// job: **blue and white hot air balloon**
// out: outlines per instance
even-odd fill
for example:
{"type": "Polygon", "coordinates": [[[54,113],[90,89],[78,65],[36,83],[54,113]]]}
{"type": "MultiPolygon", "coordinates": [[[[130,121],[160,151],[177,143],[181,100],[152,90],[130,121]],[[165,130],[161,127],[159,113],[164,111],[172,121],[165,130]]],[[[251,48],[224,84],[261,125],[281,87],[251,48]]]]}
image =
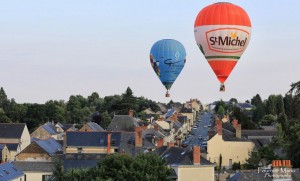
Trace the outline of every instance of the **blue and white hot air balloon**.
{"type": "Polygon", "coordinates": [[[182,70],[185,64],[186,60],[186,52],[184,47],[179,41],[172,39],[164,39],[156,42],[152,47],[150,53],[150,61],[153,68],[155,72],[164,86],[165,86],[167,90],[166,97],[170,97],[169,91],[171,88],[176,79],[182,70]]]}

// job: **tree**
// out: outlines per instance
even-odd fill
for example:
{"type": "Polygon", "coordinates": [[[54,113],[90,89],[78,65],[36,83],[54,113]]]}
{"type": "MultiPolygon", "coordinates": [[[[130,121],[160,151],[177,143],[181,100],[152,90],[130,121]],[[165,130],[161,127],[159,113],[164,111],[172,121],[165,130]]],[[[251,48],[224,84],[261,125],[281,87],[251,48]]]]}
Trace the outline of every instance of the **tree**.
{"type": "Polygon", "coordinates": [[[62,163],[59,161],[58,161],[55,166],[55,171],[54,169],[53,175],[55,179],[55,180],[60,181],[64,181],[63,164],[62,166],[62,163]]]}
{"type": "Polygon", "coordinates": [[[287,149],[287,154],[289,159],[292,160],[292,163],[295,168],[298,168],[300,165],[300,163],[298,162],[300,159],[300,124],[298,123],[296,123],[296,124],[290,127],[288,133],[289,133],[287,137],[288,144],[287,149]]]}
{"type": "Polygon", "coordinates": [[[261,98],[259,94],[256,94],[251,100],[251,104],[257,107],[261,105],[263,103],[261,98]]]}
{"type": "Polygon", "coordinates": [[[220,106],[222,106],[224,110],[224,114],[226,112],[227,108],[227,106],[223,100],[221,100],[217,102],[215,108],[215,112],[217,112],[220,106]]]}
{"type": "Polygon", "coordinates": [[[286,132],[288,131],[288,124],[287,115],[285,113],[281,113],[278,115],[277,122],[281,124],[282,128],[283,131],[286,132]]]}
{"type": "Polygon", "coordinates": [[[7,110],[9,103],[9,101],[5,92],[2,86],[0,89],[0,108],[2,108],[5,112],[7,110]]]}
{"type": "Polygon", "coordinates": [[[228,101],[234,104],[237,104],[238,102],[239,101],[235,98],[232,98],[228,101]]]}
{"type": "Polygon", "coordinates": [[[66,180],[104,180],[108,181],[112,180],[125,181],[129,180],[134,181],[141,181],[139,180],[148,181],[166,181],[170,180],[171,169],[166,165],[166,161],[162,159],[158,156],[153,154],[144,154],[138,155],[135,159],[125,154],[113,154],[107,156],[103,159],[99,161],[96,167],[89,169],[75,169],[67,170],[65,173],[61,174],[61,167],[57,166],[56,170],[54,174],[58,179],[63,178],[66,180]]]}
{"type": "Polygon", "coordinates": [[[0,110],[0,123],[10,123],[11,121],[5,114],[5,113],[1,107],[0,110]]]}
{"type": "Polygon", "coordinates": [[[222,117],[223,117],[223,116],[225,113],[225,111],[222,105],[220,105],[217,111],[217,114],[222,117]]]}
{"type": "Polygon", "coordinates": [[[276,98],[276,111],[277,115],[281,114],[285,114],[285,108],[283,99],[282,95],[277,95],[276,98]]]}
{"type": "Polygon", "coordinates": [[[133,93],[129,86],[126,90],[126,91],[123,95],[122,93],[121,108],[122,113],[120,114],[128,114],[128,112],[130,109],[137,110],[137,101],[136,97],[133,96],[133,93]]]}
{"type": "Polygon", "coordinates": [[[269,114],[276,115],[276,105],[277,99],[275,95],[271,95],[267,98],[269,99],[266,101],[266,113],[269,114]]]}

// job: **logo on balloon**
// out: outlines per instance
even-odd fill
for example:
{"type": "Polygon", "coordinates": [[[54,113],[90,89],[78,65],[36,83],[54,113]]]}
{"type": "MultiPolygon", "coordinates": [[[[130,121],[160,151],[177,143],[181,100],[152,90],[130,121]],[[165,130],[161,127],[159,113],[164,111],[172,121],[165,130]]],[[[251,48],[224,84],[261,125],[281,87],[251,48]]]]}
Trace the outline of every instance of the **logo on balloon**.
{"type": "Polygon", "coordinates": [[[244,30],[235,28],[222,28],[218,29],[214,29],[206,32],[206,38],[209,49],[216,52],[227,53],[236,53],[244,51],[248,42],[250,34],[250,33],[244,30]]]}

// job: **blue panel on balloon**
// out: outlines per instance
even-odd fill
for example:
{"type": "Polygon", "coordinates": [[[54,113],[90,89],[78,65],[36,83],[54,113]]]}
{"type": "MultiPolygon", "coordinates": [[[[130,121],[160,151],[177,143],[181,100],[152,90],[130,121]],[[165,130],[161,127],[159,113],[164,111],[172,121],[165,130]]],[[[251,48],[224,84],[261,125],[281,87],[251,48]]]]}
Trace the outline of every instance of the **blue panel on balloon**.
{"type": "Polygon", "coordinates": [[[184,66],[186,61],[186,52],[184,47],[179,41],[171,39],[162,39],[164,40],[157,41],[152,47],[150,53],[150,61],[153,68],[155,72],[168,91],[180,73],[184,66]]]}

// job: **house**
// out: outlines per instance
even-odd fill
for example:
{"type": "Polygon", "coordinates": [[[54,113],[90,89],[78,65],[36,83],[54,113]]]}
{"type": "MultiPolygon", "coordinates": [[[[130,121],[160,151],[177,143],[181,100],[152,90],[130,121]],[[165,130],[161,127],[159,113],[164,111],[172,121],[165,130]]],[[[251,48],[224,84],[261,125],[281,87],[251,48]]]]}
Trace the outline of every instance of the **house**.
{"type": "Polygon", "coordinates": [[[141,127],[136,127],[134,132],[111,131],[85,132],[76,131],[74,132],[66,132],[66,137],[64,141],[64,153],[69,154],[105,154],[122,153],[126,153],[131,156],[136,156],[137,154],[149,151],[156,149],[155,145],[147,140],[143,138],[142,129],[141,127]]]}
{"type": "Polygon", "coordinates": [[[188,121],[187,119],[188,123],[187,123],[188,125],[188,131],[191,131],[192,127],[196,121],[196,112],[192,110],[194,109],[187,108],[183,107],[185,108],[182,108],[180,113],[179,114],[187,117],[188,121]]]}
{"type": "Polygon", "coordinates": [[[235,133],[227,129],[223,129],[223,124],[230,127],[229,122],[223,123],[216,117],[216,122],[214,127],[209,131],[209,139],[207,142],[207,159],[218,165],[222,156],[222,166],[228,169],[232,168],[232,163],[239,163],[244,164],[245,160],[249,158],[249,154],[254,148],[254,143],[250,140],[242,136],[241,131],[241,126],[242,125],[238,124],[235,129],[235,133]]]}
{"type": "Polygon", "coordinates": [[[62,154],[63,152],[63,148],[61,144],[57,142],[54,138],[50,138],[45,140],[40,140],[36,139],[29,145],[23,150],[18,154],[16,156],[16,160],[19,161],[53,161],[53,156],[57,154],[62,154]]]}
{"type": "Polygon", "coordinates": [[[139,120],[133,117],[133,112],[129,111],[129,115],[114,115],[113,119],[112,120],[107,129],[109,131],[122,131],[133,132],[135,131],[135,127],[136,127],[140,126],[138,124],[139,120]]]}
{"type": "Polygon", "coordinates": [[[24,173],[21,170],[16,167],[10,162],[5,162],[7,163],[0,164],[0,181],[24,181],[25,179],[24,173]]]}
{"type": "Polygon", "coordinates": [[[83,126],[79,131],[104,131],[104,130],[101,126],[94,122],[89,122],[84,125],[83,126]]]}
{"type": "Polygon", "coordinates": [[[54,123],[48,122],[43,125],[42,125],[38,128],[32,133],[31,132],[31,137],[39,139],[47,139],[52,137],[53,138],[57,140],[62,140],[62,133],[59,128],[54,125],[54,123]]]}
{"type": "Polygon", "coordinates": [[[9,160],[13,160],[16,154],[22,150],[30,144],[30,135],[27,127],[25,123],[0,123],[0,144],[6,144],[7,147],[10,151],[10,155],[11,159],[9,160]]]}
{"type": "Polygon", "coordinates": [[[0,164],[6,162],[8,162],[10,158],[10,153],[6,145],[4,144],[0,144],[0,164]]]}
{"type": "Polygon", "coordinates": [[[187,101],[186,102],[184,105],[185,108],[192,109],[196,111],[197,112],[201,111],[202,106],[201,102],[197,99],[189,99],[191,100],[187,101]]]}
{"type": "Polygon", "coordinates": [[[53,173],[55,170],[55,168],[56,162],[43,162],[37,161],[39,162],[33,161],[28,162],[20,161],[16,161],[12,163],[17,168],[21,170],[25,175],[25,180],[21,180],[23,181],[27,181],[26,180],[30,181],[47,181],[52,179],[53,177],[53,173]]]}
{"type": "Polygon", "coordinates": [[[172,168],[173,168],[177,176],[177,180],[180,181],[214,181],[215,176],[214,175],[214,165],[203,157],[201,155],[200,147],[198,146],[194,146],[192,150],[188,150],[184,148],[176,147],[173,146],[173,144],[168,144],[168,146],[166,146],[159,148],[152,153],[154,153],[165,159],[168,165],[172,168]]]}
{"type": "Polygon", "coordinates": [[[76,129],[75,124],[64,124],[59,122],[54,126],[57,127],[59,130],[59,132],[73,131],[77,131],[77,127],[76,129]]]}

